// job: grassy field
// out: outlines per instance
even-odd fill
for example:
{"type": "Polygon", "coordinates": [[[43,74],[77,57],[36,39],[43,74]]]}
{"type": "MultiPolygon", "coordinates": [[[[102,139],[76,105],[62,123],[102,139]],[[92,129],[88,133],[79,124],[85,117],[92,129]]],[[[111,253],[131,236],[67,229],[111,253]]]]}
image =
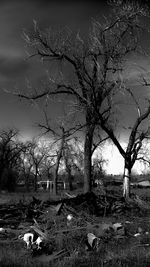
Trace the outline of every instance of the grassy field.
{"type": "MultiPolygon", "coordinates": [[[[51,246],[53,251],[51,255],[32,255],[31,251],[27,251],[23,242],[17,239],[4,239],[0,237],[0,267],[6,266],[21,267],[34,266],[32,267],[40,266],[66,267],[84,266],[99,267],[105,266],[124,267],[122,266],[143,267],[150,266],[150,213],[144,214],[146,215],[136,214],[134,218],[132,214],[127,216],[122,215],[105,217],[91,217],[92,220],[99,224],[104,223],[108,224],[111,223],[120,222],[124,224],[128,221],[127,228],[126,226],[127,234],[121,238],[108,237],[105,239],[101,239],[98,251],[87,251],[85,245],[86,236],[89,230],[87,229],[71,231],[66,233],[62,233],[56,236],[55,240],[52,240],[51,246]],[[138,231],[139,227],[145,232],[149,233],[145,236],[144,234],[135,239],[134,234],[138,231]],[[56,250],[59,251],[64,250],[70,252],[59,257],[54,258],[56,250]]],[[[0,198],[0,204],[12,203],[14,204],[19,201],[24,202],[32,200],[32,196],[45,200],[54,198],[47,192],[29,193],[1,193],[0,198]]],[[[150,189],[133,189],[133,192],[140,195],[144,199],[150,200],[150,189]]],[[[60,215],[53,218],[58,229],[60,229],[64,222],[64,215],[60,215]]],[[[61,198],[63,194],[57,197],[61,198]]],[[[52,218],[48,219],[52,221],[52,218]]]]}
{"type": "Polygon", "coordinates": [[[1,193],[0,194],[0,206],[1,204],[5,204],[8,203],[6,204],[12,203],[14,204],[20,201],[22,202],[29,201],[29,202],[31,201],[33,196],[36,196],[34,197],[39,198],[43,200],[49,199],[53,196],[50,196],[49,192],[45,192],[47,191],[43,192],[36,192],[38,193],[32,192],[27,193],[23,192],[19,192],[15,193],[16,192],[10,193],[5,193],[7,192],[1,193]]]}

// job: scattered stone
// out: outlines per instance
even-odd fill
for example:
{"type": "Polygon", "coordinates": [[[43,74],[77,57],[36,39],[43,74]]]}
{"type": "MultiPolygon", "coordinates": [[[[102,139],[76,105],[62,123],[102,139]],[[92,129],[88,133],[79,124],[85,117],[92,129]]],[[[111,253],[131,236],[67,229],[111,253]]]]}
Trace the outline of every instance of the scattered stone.
{"type": "MultiPolygon", "coordinates": [[[[113,223],[105,223],[99,220],[98,216],[103,216],[102,218],[108,215],[118,215],[132,212],[132,217],[134,210],[137,212],[137,206],[132,203],[127,203],[120,195],[106,194],[97,195],[92,192],[91,193],[83,194],[76,196],[67,196],[70,198],[56,201],[41,201],[35,198],[30,203],[26,204],[21,203],[17,205],[6,205],[0,206],[0,230],[1,238],[2,240],[5,227],[14,227],[18,232],[17,237],[21,233],[20,237],[26,244],[27,249],[32,248],[39,255],[38,253],[45,253],[45,248],[44,244],[47,243],[47,248],[51,242],[52,243],[51,248],[46,250],[51,252],[56,251],[56,247],[53,251],[55,239],[58,235],[67,236],[69,232],[76,231],[77,235],[81,236],[81,240],[79,237],[79,243],[83,241],[83,248],[86,240],[87,249],[90,250],[99,251],[103,241],[106,242],[109,240],[122,239],[126,237],[126,228],[130,230],[132,236],[141,238],[142,242],[146,240],[144,244],[148,244],[149,232],[144,230],[145,234],[143,234],[143,230],[139,225],[137,233],[135,233],[136,228],[131,231],[132,226],[135,228],[132,222],[126,220],[124,224],[119,222],[113,223]],[[25,236],[27,239],[27,235],[29,239],[25,241],[25,236]],[[34,239],[35,234],[38,236],[34,239]],[[54,242],[51,241],[53,237],[54,242]],[[66,228],[66,222],[67,220],[67,227],[66,228]],[[49,228],[46,226],[49,225],[49,228]]],[[[139,241],[134,238],[134,242],[139,241]]]]}
{"type": "Polygon", "coordinates": [[[93,233],[88,233],[87,236],[88,244],[90,245],[87,247],[95,250],[98,251],[99,246],[100,242],[100,238],[96,237],[93,233]]]}
{"type": "Polygon", "coordinates": [[[133,234],[135,235],[133,236],[137,237],[141,235],[140,233],[133,234]]]}
{"type": "Polygon", "coordinates": [[[23,235],[19,235],[18,238],[23,240],[26,244],[26,248],[29,249],[33,248],[32,247],[33,241],[34,236],[33,233],[27,233],[23,235]]]}
{"type": "Polygon", "coordinates": [[[74,217],[73,216],[72,214],[68,214],[67,217],[67,226],[71,226],[72,221],[74,217]]]}
{"type": "Polygon", "coordinates": [[[114,223],[116,224],[112,224],[114,225],[112,226],[114,230],[117,234],[118,235],[122,236],[125,235],[125,230],[124,226],[120,223],[114,223]]]}
{"type": "Polygon", "coordinates": [[[3,228],[0,228],[0,233],[5,233],[7,231],[3,228]]]}

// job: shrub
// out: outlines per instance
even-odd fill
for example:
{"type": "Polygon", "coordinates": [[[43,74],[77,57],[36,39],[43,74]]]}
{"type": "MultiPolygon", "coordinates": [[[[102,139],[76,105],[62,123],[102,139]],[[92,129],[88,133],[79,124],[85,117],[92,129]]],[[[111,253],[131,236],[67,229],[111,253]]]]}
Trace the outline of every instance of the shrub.
{"type": "Polygon", "coordinates": [[[1,179],[1,189],[4,190],[8,190],[10,192],[14,192],[16,188],[17,172],[11,169],[5,169],[2,174],[1,179]]]}

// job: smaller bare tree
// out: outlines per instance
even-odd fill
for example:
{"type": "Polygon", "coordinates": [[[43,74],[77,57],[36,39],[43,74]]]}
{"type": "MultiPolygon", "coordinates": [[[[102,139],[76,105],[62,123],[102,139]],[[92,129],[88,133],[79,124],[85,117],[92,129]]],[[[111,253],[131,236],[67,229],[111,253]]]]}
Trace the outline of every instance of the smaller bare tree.
{"type": "Polygon", "coordinates": [[[29,192],[30,188],[30,177],[32,176],[32,172],[33,164],[32,158],[30,154],[30,150],[31,146],[30,142],[26,142],[25,145],[25,149],[22,151],[21,156],[20,173],[20,175],[23,175],[23,177],[25,180],[26,191],[29,192]]]}
{"type": "Polygon", "coordinates": [[[46,147],[40,145],[38,141],[40,140],[33,139],[33,140],[28,143],[28,148],[25,156],[28,162],[27,161],[29,168],[28,166],[28,171],[32,171],[32,172],[34,176],[34,190],[37,191],[37,185],[38,177],[40,174],[40,169],[42,166],[44,160],[47,155],[47,148],[44,148],[46,147]]]}
{"type": "Polygon", "coordinates": [[[6,130],[1,130],[0,133],[0,187],[2,187],[3,182],[7,188],[8,185],[10,188],[12,186],[13,188],[13,184],[10,186],[9,185],[9,180],[7,176],[9,176],[9,177],[11,181],[11,176],[13,179],[13,172],[17,172],[16,173],[15,175],[16,177],[20,167],[21,153],[24,148],[23,144],[18,140],[18,137],[19,131],[15,129],[10,129],[6,130]]]}

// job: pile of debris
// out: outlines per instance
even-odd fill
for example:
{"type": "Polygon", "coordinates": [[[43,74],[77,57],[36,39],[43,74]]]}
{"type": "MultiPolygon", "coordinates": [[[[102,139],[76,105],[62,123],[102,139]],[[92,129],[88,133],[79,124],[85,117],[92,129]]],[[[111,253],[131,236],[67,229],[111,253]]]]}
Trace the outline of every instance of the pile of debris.
{"type": "Polygon", "coordinates": [[[67,198],[61,200],[55,201],[43,201],[33,197],[33,200],[29,203],[24,203],[20,202],[17,204],[9,204],[11,205],[6,204],[0,205],[0,227],[9,226],[12,228],[17,228],[21,222],[32,222],[34,217],[36,219],[42,215],[46,216],[45,215],[48,210],[55,210],[58,215],[66,213],[66,214],[71,213],[78,216],[82,213],[92,215],[98,216],[102,216],[122,214],[126,214],[132,212],[138,213],[136,212],[140,210],[139,204],[139,200],[137,204],[135,201],[131,202],[126,202],[124,198],[120,196],[113,194],[101,195],[97,195],[92,192],[88,193],[75,196],[67,198]]]}
{"type": "Polygon", "coordinates": [[[63,255],[68,255],[71,253],[67,247],[69,243],[69,239],[74,240],[73,249],[77,252],[75,248],[80,243],[80,252],[92,250],[99,251],[102,243],[108,242],[110,239],[116,240],[132,236],[135,238],[149,238],[149,232],[145,235],[139,231],[131,233],[128,229],[128,225],[130,222],[123,223],[119,222],[107,223],[100,221],[100,217],[103,218],[107,216],[117,217],[113,215],[118,215],[123,214],[124,215],[137,213],[144,204],[144,202],[138,198],[134,196],[133,201],[128,202],[120,195],[108,193],[103,195],[97,195],[92,192],[90,193],[82,194],[77,196],[73,196],[67,193],[67,198],[61,200],[53,201],[48,200],[44,201],[38,199],[34,197],[30,203],[24,203],[20,202],[16,204],[0,205],[0,240],[11,240],[24,243],[26,249],[32,251],[33,255],[37,255],[45,253],[53,258],[57,258],[63,255]],[[60,237],[64,242],[60,242],[60,237]],[[65,241],[67,245],[65,246],[65,241]]]}
{"type": "Polygon", "coordinates": [[[81,194],[75,197],[72,197],[65,199],[52,202],[50,201],[43,203],[43,205],[48,206],[54,205],[58,207],[59,207],[58,212],[59,215],[65,208],[70,209],[74,209],[74,212],[85,212],[91,215],[100,216],[112,215],[119,214],[124,214],[128,213],[133,212],[137,213],[140,209],[139,205],[134,200],[129,202],[126,201],[122,196],[113,194],[99,195],[97,195],[92,192],[84,194],[81,194]]]}

